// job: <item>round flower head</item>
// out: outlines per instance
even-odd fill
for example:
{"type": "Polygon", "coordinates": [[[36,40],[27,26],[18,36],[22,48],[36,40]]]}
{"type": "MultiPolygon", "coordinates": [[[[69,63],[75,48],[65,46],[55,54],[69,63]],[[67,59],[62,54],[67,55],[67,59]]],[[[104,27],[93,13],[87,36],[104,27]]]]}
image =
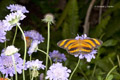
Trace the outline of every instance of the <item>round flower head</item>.
{"type": "Polygon", "coordinates": [[[8,46],[3,52],[6,56],[14,55],[13,54],[18,52],[20,50],[14,47],[16,46],[10,45],[12,46],[8,46]]]}
{"type": "Polygon", "coordinates": [[[26,9],[27,8],[21,5],[15,4],[9,4],[11,5],[7,6],[7,9],[10,9],[11,12],[20,10],[22,13],[28,13],[30,12],[26,9]]]}
{"type": "Polygon", "coordinates": [[[26,63],[26,68],[28,68],[34,70],[38,70],[43,69],[43,71],[45,67],[42,63],[42,61],[39,61],[37,58],[36,60],[28,61],[26,63]]]}
{"type": "MultiPolygon", "coordinates": [[[[13,63],[12,56],[6,56],[6,55],[2,53],[0,57],[0,72],[3,74],[5,74],[5,77],[8,77],[8,75],[12,77],[14,76],[15,72],[14,66],[13,63]]],[[[22,72],[23,67],[24,69],[23,65],[23,61],[20,57],[20,54],[18,53],[16,53],[13,55],[15,59],[16,70],[20,75],[22,72]]]]}
{"type": "Polygon", "coordinates": [[[33,40],[37,40],[41,42],[44,42],[44,37],[42,37],[42,35],[38,32],[34,30],[29,30],[31,31],[24,31],[25,37],[29,37],[30,38],[33,40]]]}
{"type": "Polygon", "coordinates": [[[49,54],[51,58],[52,58],[55,63],[56,59],[57,61],[58,62],[66,61],[66,59],[65,55],[60,53],[58,50],[54,50],[53,52],[49,52],[51,53],[49,54]]]}
{"type": "Polygon", "coordinates": [[[49,13],[45,15],[43,21],[47,23],[49,22],[50,24],[53,23],[54,23],[54,16],[51,14],[49,13]]]}
{"type": "Polygon", "coordinates": [[[20,25],[19,21],[24,19],[26,16],[20,11],[16,11],[18,12],[13,12],[6,16],[5,19],[4,21],[3,19],[4,26],[9,30],[7,31],[11,30],[15,25],[16,27],[16,24],[19,24],[20,25]]]}
{"type": "MultiPolygon", "coordinates": [[[[80,53],[73,56],[78,57],[81,59],[86,58],[88,63],[89,62],[90,62],[92,58],[95,59],[95,56],[94,56],[97,52],[98,51],[93,49],[90,53],[86,54],[84,54],[80,53]]],[[[88,38],[86,34],[85,34],[81,36],[78,35],[75,39],[78,39],[76,40],[81,39],[89,39],[89,36],[88,38]]]]}
{"type": "Polygon", "coordinates": [[[71,70],[69,69],[66,68],[68,67],[64,67],[63,68],[62,63],[58,63],[54,64],[54,62],[52,66],[51,65],[48,71],[47,72],[47,76],[44,78],[51,80],[68,80],[69,74],[70,72],[71,74],[71,70]]]}
{"type": "Polygon", "coordinates": [[[31,31],[24,31],[25,37],[26,37],[27,45],[29,48],[28,53],[30,56],[33,52],[37,52],[38,43],[39,44],[42,42],[44,42],[44,37],[42,37],[42,35],[38,32],[34,30],[29,30],[31,31]],[[31,47],[29,47],[29,46],[30,46],[31,47]]]}

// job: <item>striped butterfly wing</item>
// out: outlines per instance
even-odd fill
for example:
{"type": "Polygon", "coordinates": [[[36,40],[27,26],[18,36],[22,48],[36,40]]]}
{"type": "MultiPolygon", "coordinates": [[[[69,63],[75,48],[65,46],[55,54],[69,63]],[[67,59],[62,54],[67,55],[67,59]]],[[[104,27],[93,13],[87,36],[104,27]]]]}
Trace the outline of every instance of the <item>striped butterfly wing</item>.
{"type": "Polygon", "coordinates": [[[84,39],[82,40],[78,39],[80,40],[72,39],[66,39],[58,42],[57,45],[62,48],[66,49],[68,52],[69,53],[73,55],[81,53],[83,54],[87,54],[91,52],[94,48],[96,48],[102,44],[102,41],[97,39],[91,38],[89,39],[84,39]]]}

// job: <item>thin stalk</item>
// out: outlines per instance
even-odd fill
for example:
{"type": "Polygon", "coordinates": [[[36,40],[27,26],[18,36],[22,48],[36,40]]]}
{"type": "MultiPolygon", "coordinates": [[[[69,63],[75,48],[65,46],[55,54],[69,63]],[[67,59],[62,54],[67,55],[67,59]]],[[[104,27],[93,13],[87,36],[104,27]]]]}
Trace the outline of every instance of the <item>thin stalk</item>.
{"type": "Polygon", "coordinates": [[[34,76],[33,76],[35,73],[35,69],[33,69],[32,77],[31,80],[33,80],[34,76]]]}
{"type": "Polygon", "coordinates": [[[8,41],[5,41],[4,46],[6,49],[7,42],[8,41]]]}
{"type": "Polygon", "coordinates": [[[12,44],[14,44],[16,38],[18,27],[16,25],[16,28],[13,40],[12,44]]]}
{"type": "Polygon", "coordinates": [[[48,22],[48,37],[47,44],[47,48],[46,61],[46,73],[47,73],[48,61],[49,48],[50,40],[50,22],[48,22]]]}
{"type": "Polygon", "coordinates": [[[95,62],[95,65],[92,73],[92,77],[94,77],[95,72],[97,64],[95,62]]]}
{"type": "Polygon", "coordinates": [[[79,59],[77,64],[70,76],[69,80],[71,80],[71,79],[73,75],[77,69],[79,65],[80,61],[80,59],[79,59]]]}
{"type": "MultiPolygon", "coordinates": [[[[24,58],[23,67],[25,65],[26,57],[27,46],[26,45],[26,39],[23,31],[21,27],[17,24],[17,25],[21,32],[24,40],[24,48],[25,46],[24,53],[24,58]]],[[[23,80],[25,80],[25,73],[23,68],[23,80]]]]}
{"type": "Polygon", "coordinates": [[[119,55],[117,55],[117,58],[119,67],[120,69],[120,62],[119,55]]]}
{"type": "Polygon", "coordinates": [[[105,79],[106,80],[107,80],[107,79],[113,70],[117,68],[117,65],[113,67],[108,73],[105,79]]]}
{"type": "Polygon", "coordinates": [[[14,55],[12,55],[12,59],[15,70],[15,75],[16,79],[14,80],[17,80],[18,76],[17,78],[17,74],[15,62],[14,55]]]}
{"type": "MultiPolygon", "coordinates": [[[[29,69],[29,70],[30,80],[31,78],[31,69],[29,69]]],[[[32,53],[30,56],[30,62],[32,59],[32,53]]]]}
{"type": "MultiPolygon", "coordinates": [[[[48,54],[44,51],[40,49],[36,49],[39,51],[45,54],[46,55],[48,54]]],[[[52,65],[52,61],[49,55],[48,55],[50,62],[51,66],[52,65]]]]}
{"type": "Polygon", "coordinates": [[[114,63],[111,58],[108,58],[112,65],[115,66],[114,63]]]}
{"type": "Polygon", "coordinates": [[[80,67],[80,71],[82,75],[83,75],[86,80],[88,80],[87,76],[85,74],[81,68],[80,67]]]}

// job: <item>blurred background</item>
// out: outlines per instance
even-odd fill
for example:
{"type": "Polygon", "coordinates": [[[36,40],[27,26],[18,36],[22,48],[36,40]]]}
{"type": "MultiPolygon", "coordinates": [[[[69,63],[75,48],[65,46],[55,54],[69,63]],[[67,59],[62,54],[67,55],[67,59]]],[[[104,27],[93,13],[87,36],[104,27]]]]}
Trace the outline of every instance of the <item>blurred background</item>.
{"type": "MultiPolygon", "coordinates": [[[[67,60],[66,62],[63,62],[63,64],[72,70],[73,70],[76,65],[78,58],[75,57],[67,53],[67,51],[62,49],[57,46],[57,42],[64,39],[70,39],[74,38],[78,35],[77,34],[81,35],[85,33],[90,37],[100,39],[104,42],[102,46],[99,49],[95,59],[94,59],[89,63],[85,61],[87,60],[81,60],[80,66],[79,67],[75,73],[73,77],[74,80],[103,80],[109,71],[116,65],[118,65],[117,69],[116,69],[111,73],[110,78],[109,80],[120,80],[120,58],[119,60],[120,54],[120,0],[0,0],[0,17],[1,21],[6,15],[10,13],[10,11],[6,9],[6,6],[8,6],[11,4],[19,4],[25,6],[29,13],[26,14],[26,18],[22,21],[21,22],[21,26],[24,31],[31,30],[35,30],[42,34],[45,39],[44,43],[39,44],[39,48],[45,51],[46,51],[47,41],[47,24],[42,21],[42,18],[43,20],[45,14],[50,13],[54,14],[55,20],[55,24],[51,24],[50,45],[50,53],[54,50],[58,50],[62,53],[65,53],[67,60]]],[[[17,38],[15,44],[16,47],[20,48],[21,57],[22,55],[23,57],[24,47],[24,43],[22,39],[21,38],[21,34],[19,30],[18,31],[17,38]]],[[[7,32],[7,39],[10,39],[9,40],[6,45],[11,45],[12,40],[15,32],[15,28],[13,28],[12,31],[7,32]]],[[[46,57],[43,53],[39,52],[35,53],[33,53],[33,59],[37,58],[45,62],[45,57],[46,57]]],[[[4,45],[3,43],[0,43],[0,50],[2,50],[4,45]]],[[[27,54],[27,59],[29,59],[29,57],[27,54]]]]}

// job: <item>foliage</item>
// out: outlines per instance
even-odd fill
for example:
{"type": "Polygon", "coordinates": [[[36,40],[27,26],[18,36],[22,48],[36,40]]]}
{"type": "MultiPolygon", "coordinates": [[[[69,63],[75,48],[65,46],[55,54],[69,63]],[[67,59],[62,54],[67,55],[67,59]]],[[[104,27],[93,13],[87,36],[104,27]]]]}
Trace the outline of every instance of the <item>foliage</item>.
{"type": "MultiPolygon", "coordinates": [[[[73,38],[79,34],[81,35],[83,32],[83,28],[84,22],[89,5],[91,0],[65,0],[66,4],[63,4],[64,8],[65,9],[59,9],[58,5],[60,1],[61,0],[49,0],[51,1],[45,0],[30,0],[29,3],[24,4],[19,2],[19,0],[14,1],[8,0],[4,0],[0,1],[0,19],[4,19],[4,16],[9,12],[4,8],[10,4],[16,3],[20,4],[25,5],[30,12],[29,14],[26,14],[27,18],[23,21],[22,22],[22,27],[25,31],[29,30],[34,29],[40,32],[45,38],[45,42],[40,44],[39,48],[43,50],[46,50],[47,36],[47,25],[45,24],[41,21],[46,13],[53,13],[55,16],[55,23],[51,27],[50,51],[57,50],[58,50],[63,53],[67,56],[67,61],[63,64],[72,70],[74,69],[77,63],[78,58],[75,57],[69,54],[64,50],[57,47],[57,42],[60,40],[69,38],[73,38]]],[[[99,16],[97,16],[97,18],[94,17],[95,14],[99,15],[99,9],[101,8],[98,8],[94,7],[96,5],[100,5],[101,0],[96,0],[96,2],[90,15],[93,15],[93,17],[91,16],[89,20],[91,25],[91,23],[95,23],[94,20],[92,19],[96,19],[95,21],[97,21],[97,24],[92,25],[92,27],[90,24],[89,35],[91,37],[101,39],[103,42],[103,44],[99,49],[95,59],[94,59],[89,63],[86,62],[86,60],[81,60],[80,64],[77,70],[73,76],[73,80],[105,80],[106,77],[109,72],[114,66],[118,65],[118,67],[110,73],[106,80],[120,80],[120,58],[119,60],[120,54],[120,5],[120,1],[118,0],[104,0],[104,5],[107,6],[114,6],[111,8],[103,8],[102,14],[101,17],[101,21],[99,24],[98,22],[99,16]],[[111,2],[106,2],[109,1],[111,2]]],[[[24,51],[23,47],[24,46],[20,44],[24,44],[21,38],[21,34],[18,30],[17,42],[15,42],[16,47],[18,47],[22,50],[19,52],[23,55],[21,56],[25,55],[22,52],[24,51]]],[[[33,59],[37,58],[44,61],[43,63],[45,63],[45,55],[41,53],[38,52],[33,55],[33,59]]],[[[13,37],[14,36],[10,36],[15,33],[15,28],[11,31],[13,32],[8,32],[7,37],[7,38],[12,39],[13,37]]],[[[0,43],[0,49],[1,51],[4,45],[0,43]]],[[[7,44],[9,45],[12,41],[10,39],[7,44]]],[[[29,77],[28,74],[27,77],[29,77]]],[[[28,56],[27,59],[28,61],[28,56]]]]}

